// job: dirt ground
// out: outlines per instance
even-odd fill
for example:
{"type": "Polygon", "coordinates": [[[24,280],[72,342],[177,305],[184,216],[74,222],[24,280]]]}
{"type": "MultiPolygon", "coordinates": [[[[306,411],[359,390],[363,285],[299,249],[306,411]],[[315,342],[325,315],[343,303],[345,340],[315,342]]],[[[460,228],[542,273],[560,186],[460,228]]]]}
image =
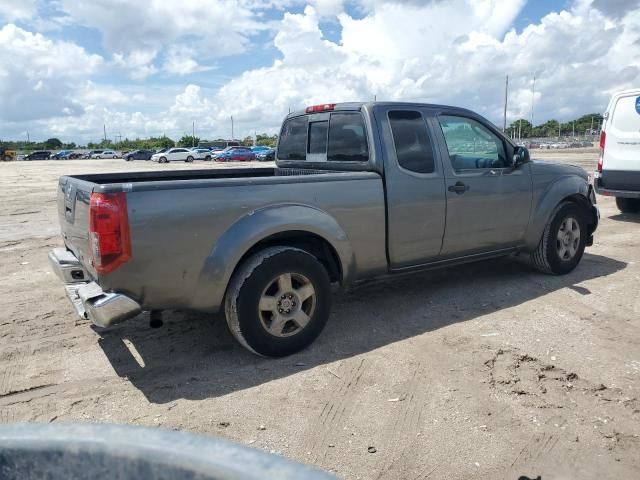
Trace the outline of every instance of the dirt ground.
{"type": "MultiPolygon", "coordinates": [[[[164,328],[150,329],[145,315],[104,332],[76,317],[59,281],[48,268],[47,251],[61,245],[56,214],[56,178],[62,174],[151,169],[214,168],[208,163],[158,165],[117,160],[0,163],[0,423],[86,421],[128,423],[216,435],[320,467],[347,479],[491,479],[640,478],[640,216],[621,215],[610,198],[598,197],[602,218],[595,240],[579,267],[566,277],[552,277],[535,272],[523,262],[505,259],[409,276],[336,293],[333,312],[325,331],[310,349],[288,358],[276,360],[257,358],[238,346],[229,334],[223,318],[187,312],[166,312],[164,328]]],[[[594,151],[535,151],[533,156],[579,163],[592,172],[598,154],[594,151]]]]}

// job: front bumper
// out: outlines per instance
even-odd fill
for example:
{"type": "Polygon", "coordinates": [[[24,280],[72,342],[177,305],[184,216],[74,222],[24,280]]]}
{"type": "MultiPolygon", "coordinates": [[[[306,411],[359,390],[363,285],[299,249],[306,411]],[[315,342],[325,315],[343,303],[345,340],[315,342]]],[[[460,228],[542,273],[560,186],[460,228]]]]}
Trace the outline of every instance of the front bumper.
{"type": "Polygon", "coordinates": [[[62,248],[57,248],[49,252],[48,258],[53,271],[64,283],[67,296],[80,317],[89,319],[96,325],[100,327],[108,327],[138,315],[142,310],[138,302],[121,293],[106,292],[95,282],[90,280],[90,276],[75,256],[67,250],[62,248]]]}

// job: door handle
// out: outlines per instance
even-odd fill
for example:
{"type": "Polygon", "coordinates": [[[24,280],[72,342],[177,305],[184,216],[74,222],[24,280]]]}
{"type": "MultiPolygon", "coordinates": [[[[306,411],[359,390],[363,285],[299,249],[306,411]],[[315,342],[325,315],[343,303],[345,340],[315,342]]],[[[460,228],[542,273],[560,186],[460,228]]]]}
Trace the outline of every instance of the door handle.
{"type": "Polygon", "coordinates": [[[456,194],[461,194],[465,192],[470,189],[470,186],[459,181],[454,185],[452,185],[448,187],[448,191],[458,193],[456,194]]]}

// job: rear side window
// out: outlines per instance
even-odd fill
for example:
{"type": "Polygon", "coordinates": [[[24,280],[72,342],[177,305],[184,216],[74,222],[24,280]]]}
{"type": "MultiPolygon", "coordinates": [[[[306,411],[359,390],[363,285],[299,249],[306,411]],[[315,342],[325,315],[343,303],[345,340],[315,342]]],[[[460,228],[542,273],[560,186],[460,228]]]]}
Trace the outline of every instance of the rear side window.
{"type": "Polygon", "coordinates": [[[389,121],[392,132],[396,154],[400,167],[418,173],[430,173],[434,172],[434,160],[432,147],[426,124],[420,112],[418,111],[391,111],[388,113],[389,121]]]}
{"type": "Polygon", "coordinates": [[[623,132],[638,132],[640,129],[640,113],[636,109],[636,102],[640,102],[640,97],[633,95],[635,96],[620,97],[617,101],[613,111],[611,122],[611,126],[623,132]]]}
{"type": "Polygon", "coordinates": [[[278,144],[278,151],[277,155],[279,160],[306,160],[308,118],[304,116],[288,119],[283,126],[280,138],[278,144]]]}
{"type": "Polygon", "coordinates": [[[369,157],[365,128],[362,116],[358,113],[332,113],[330,118],[327,159],[330,161],[357,162],[367,162],[369,157]]]}

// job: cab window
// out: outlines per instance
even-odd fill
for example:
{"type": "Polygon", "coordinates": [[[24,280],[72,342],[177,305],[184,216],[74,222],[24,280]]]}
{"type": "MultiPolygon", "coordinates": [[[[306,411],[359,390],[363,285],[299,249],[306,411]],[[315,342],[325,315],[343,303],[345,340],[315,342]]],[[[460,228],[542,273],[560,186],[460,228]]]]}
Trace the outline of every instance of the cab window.
{"type": "Polygon", "coordinates": [[[496,135],[480,123],[470,118],[444,115],[438,118],[446,143],[451,163],[454,170],[486,169],[505,168],[509,166],[503,141],[496,135]]]}

